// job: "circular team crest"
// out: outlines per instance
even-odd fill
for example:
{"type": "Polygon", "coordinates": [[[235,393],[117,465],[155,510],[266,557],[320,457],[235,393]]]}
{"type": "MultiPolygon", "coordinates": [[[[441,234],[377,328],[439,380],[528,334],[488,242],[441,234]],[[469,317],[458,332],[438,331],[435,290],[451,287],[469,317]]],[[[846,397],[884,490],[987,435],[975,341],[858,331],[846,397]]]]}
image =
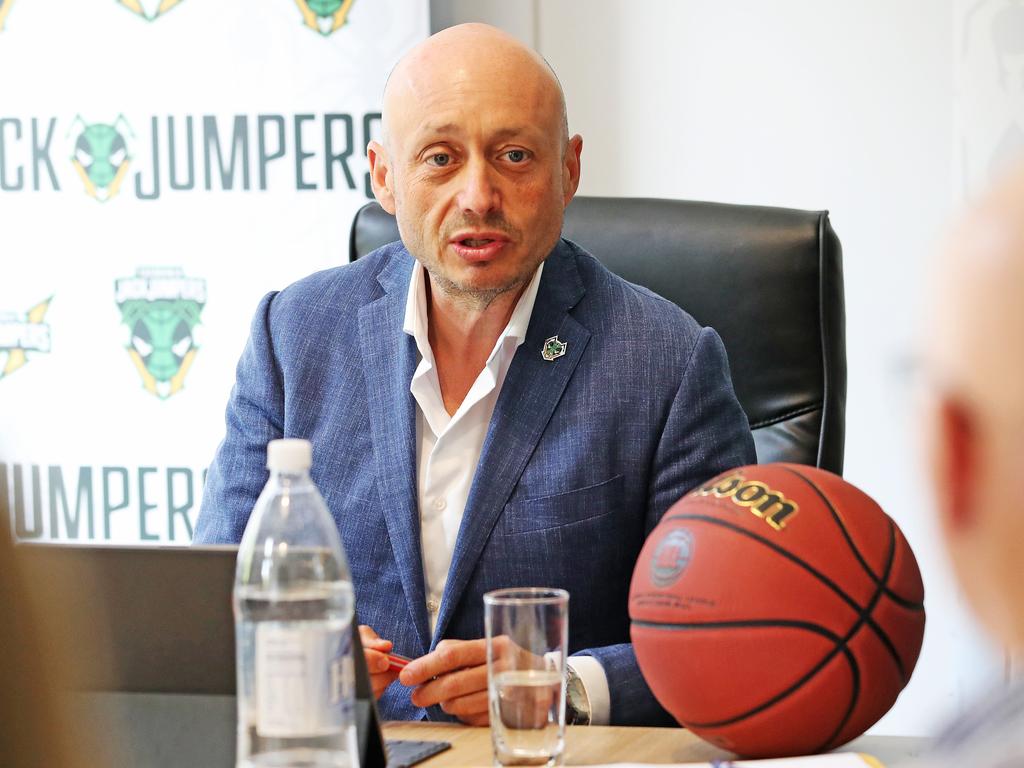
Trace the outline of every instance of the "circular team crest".
{"type": "Polygon", "coordinates": [[[658,545],[652,558],[651,571],[651,579],[654,585],[661,588],[669,587],[676,582],[691,560],[693,548],[693,539],[689,531],[685,529],[677,529],[671,531],[658,545]]]}

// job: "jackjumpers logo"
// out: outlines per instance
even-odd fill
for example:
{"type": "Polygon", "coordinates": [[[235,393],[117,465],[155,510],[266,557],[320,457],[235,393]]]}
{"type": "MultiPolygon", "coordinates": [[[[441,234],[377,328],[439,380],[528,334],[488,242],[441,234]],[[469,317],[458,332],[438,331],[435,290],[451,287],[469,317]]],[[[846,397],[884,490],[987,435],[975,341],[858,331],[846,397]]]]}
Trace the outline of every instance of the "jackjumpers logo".
{"type": "Polygon", "coordinates": [[[77,176],[89,197],[104,202],[118,195],[151,202],[169,193],[266,191],[290,188],[296,191],[347,189],[373,197],[364,151],[367,142],[380,136],[381,113],[306,113],[289,114],[181,115],[132,116],[131,123],[121,114],[110,123],[90,123],[80,115],[67,122],[56,117],[7,117],[0,113],[0,197],[5,193],[49,193],[79,186],[70,177],[77,176]],[[71,154],[70,164],[59,160],[71,154]]]}
{"type": "Polygon", "coordinates": [[[140,376],[146,390],[163,401],[180,391],[198,350],[194,337],[196,326],[200,324],[200,314],[206,302],[206,283],[204,279],[186,277],[180,268],[161,267],[139,269],[134,277],[115,280],[116,302],[121,311],[122,321],[129,330],[130,336],[126,349],[140,376]]]}
{"type": "Polygon", "coordinates": [[[132,136],[131,130],[123,116],[119,115],[112,124],[97,123],[87,124],[80,115],[75,118],[69,135],[74,143],[74,151],[71,162],[83,183],[87,194],[100,202],[106,202],[118,193],[126,175],[131,158],[128,146],[128,138],[132,136]]]}
{"type": "Polygon", "coordinates": [[[345,25],[349,12],[354,0],[296,0],[306,26],[324,36],[328,36],[345,25]]]}
{"type": "Polygon", "coordinates": [[[34,353],[50,353],[50,326],[43,321],[52,299],[51,297],[34,306],[23,316],[12,313],[0,313],[0,380],[25,365],[34,353]]]}
{"type": "Polygon", "coordinates": [[[153,21],[161,15],[178,5],[183,0],[116,0],[120,5],[130,10],[148,21],[153,21]]]}
{"type": "Polygon", "coordinates": [[[3,31],[7,16],[14,1],[15,0],[0,0],[0,31],[3,31]]]}

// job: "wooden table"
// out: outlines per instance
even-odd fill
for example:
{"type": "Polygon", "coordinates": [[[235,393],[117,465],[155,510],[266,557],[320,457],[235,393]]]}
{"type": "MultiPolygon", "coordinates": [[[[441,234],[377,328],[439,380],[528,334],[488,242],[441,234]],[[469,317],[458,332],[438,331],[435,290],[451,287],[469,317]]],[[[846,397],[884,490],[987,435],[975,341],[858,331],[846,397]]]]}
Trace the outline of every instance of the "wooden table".
{"type": "MultiPolygon", "coordinates": [[[[587,727],[571,726],[567,728],[566,765],[586,765],[628,762],[663,764],[670,763],[705,762],[715,758],[727,758],[730,754],[698,738],[690,731],[680,728],[587,727]]],[[[446,766],[489,766],[493,764],[489,729],[468,727],[457,724],[422,722],[389,722],[384,725],[385,737],[391,739],[441,740],[451,742],[452,748],[422,763],[423,768],[442,768],[446,766]]],[[[920,754],[928,740],[908,737],[868,737],[859,738],[839,751],[860,751],[874,755],[887,764],[920,754]]]]}

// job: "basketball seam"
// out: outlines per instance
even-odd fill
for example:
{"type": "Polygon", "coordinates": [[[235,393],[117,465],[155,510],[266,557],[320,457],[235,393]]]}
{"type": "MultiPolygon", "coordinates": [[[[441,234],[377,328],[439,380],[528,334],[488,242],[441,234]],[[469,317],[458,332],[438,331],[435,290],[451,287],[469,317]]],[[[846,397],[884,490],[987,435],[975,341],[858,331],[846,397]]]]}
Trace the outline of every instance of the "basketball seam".
{"type": "MultiPolygon", "coordinates": [[[[853,609],[859,617],[862,613],[862,607],[829,578],[805,561],[772,542],[742,527],[714,517],[694,514],[675,514],[665,519],[672,520],[697,520],[727,528],[762,544],[794,563],[803,568],[834,592],[853,609]]],[[[905,679],[905,674],[901,658],[888,637],[874,621],[871,617],[867,617],[863,620],[875,633],[891,655],[900,672],[901,676],[905,679]]],[[[876,582],[876,595],[878,586],[876,582]]]]}
{"type": "Polygon", "coordinates": [[[923,610],[923,604],[903,597],[891,591],[888,587],[873,571],[854,542],[845,524],[829,499],[813,481],[797,470],[786,466],[779,467],[793,474],[806,482],[824,503],[833,519],[860,565],[876,585],[882,583],[885,595],[899,605],[909,610],[919,611],[923,610]]]}
{"type": "MultiPolygon", "coordinates": [[[[860,630],[881,598],[884,584],[888,581],[895,559],[895,532],[893,523],[889,519],[889,545],[883,579],[877,586],[875,593],[862,612],[860,617],[842,640],[843,647],[847,648],[849,643],[860,630]]],[[[828,739],[818,748],[813,751],[818,752],[836,744],[832,743],[838,738],[848,723],[859,698],[859,670],[855,664],[851,671],[856,683],[852,692],[850,704],[845,715],[828,739]]],[[[896,659],[903,687],[907,684],[907,677],[901,660],[897,654],[896,659]]],[[[891,643],[887,635],[883,633],[888,647],[891,643]]],[[[895,648],[890,649],[895,653],[895,648]]]]}
{"type": "Polygon", "coordinates": [[[859,698],[860,686],[859,666],[847,643],[855,630],[843,638],[823,626],[809,622],[785,619],[760,619],[758,620],[714,622],[688,622],[684,623],[644,621],[636,620],[632,622],[634,626],[659,630],[691,630],[765,627],[780,627],[804,630],[822,636],[834,643],[834,647],[813,667],[790,686],[768,700],[745,712],[727,719],[709,722],[696,722],[690,721],[686,724],[693,728],[715,728],[731,725],[758,714],[782,701],[808,682],[835,658],[841,651],[850,666],[852,682],[850,702],[842,719],[824,743],[810,752],[820,752],[838,736],[849,720],[859,698]]]}
{"type": "Polygon", "coordinates": [[[804,475],[796,470],[788,467],[779,467],[796,476],[809,485],[825,505],[858,562],[876,585],[879,583],[879,579],[864,558],[845,525],[828,498],[824,494],[817,485],[804,475]]]}
{"type": "MultiPolygon", "coordinates": [[[[834,647],[813,667],[787,688],[751,709],[739,714],[723,720],[707,722],[696,722],[690,721],[686,724],[693,728],[714,728],[732,725],[762,712],[783,700],[807,683],[842,650],[851,666],[856,667],[856,663],[847,647],[840,636],[820,625],[796,620],[753,620],[742,622],[719,622],[676,624],[640,621],[633,621],[634,625],[655,629],[670,629],[745,628],[753,626],[784,627],[805,630],[822,636],[834,643],[834,647]]],[[[859,679],[859,674],[854,674],[855,679],[859,679]]]]}
{"type": "Polygon", "coordinates": [[[850,667],[851,679],[851,694],[849,703],[846,711],[838,726],[824,743],[810,752],[815,753],[824,751],[829,745],[836,746],[831,744],[842,732],[849,720],[859,699],[860,689],[860,671],[855,657],[844,640],[841,647],[850,667]]]}
{"type": "Polygon", "coordinates": [[[816,633],[836,642],[841,642],[841,636],[821,625],[805,621],[790,619],[752,619],[748,620],[695,622],[666,622],[646,620],[633,620],[631,624],[644,628],[674,630],[691,630],[711,628],[785,627],[803,629],[816,633]]]}
{"type": "MultiPolygon", "coordinates": [[[[883,593],[899,604],[913,606],[913,603],[898,596],[889,589],[887,584],[895,558],[895,529],[893,521],[888,516],[884,517],[888,524],[889,540],[887,558],[884,577],[877,576],[868,564],[853,540],[844,522],[828,498],[813,481],[797,470],[789,467],[780,467],[803,480],[815,492],[826,506],[854,555],[874,584],[876,589],[875,594],[869,602],[868,615],[873,609],[883,593]]],[[[906,685],[907,677],[902,658],[889,637],[881,628],[873,625],[877,635],[890,653],[897,665],[903,684],[906,685]]],[[[921,610],[924,606],[916,606],[917,610],[921,610]]],[[[853,630],[859,629],[859,625],[853,630]]]]}

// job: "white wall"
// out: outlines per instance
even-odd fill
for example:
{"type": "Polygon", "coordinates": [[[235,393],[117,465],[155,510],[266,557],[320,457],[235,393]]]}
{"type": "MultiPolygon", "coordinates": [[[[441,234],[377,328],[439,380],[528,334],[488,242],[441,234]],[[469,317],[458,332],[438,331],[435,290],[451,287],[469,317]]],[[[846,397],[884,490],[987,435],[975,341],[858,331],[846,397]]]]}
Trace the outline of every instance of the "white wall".
{"type": "Polygon", "coordinates": [[[906,532],[922,567],[926,583],[928,620],[924,650],[913,680],[875,733],[926,734],[980,686],[1002,673],[1002,656],[983,642],[956,595],[929,512],[930,501],[916,457],[912,400],[904,364],[910,352],[923,275],[962,185],[955,171],[954,0],[613,0],[512,2],[432,0],[433,28],[468,20],[488,21],[503,27],[540,50],[558,73],[567,95],[571,131],[584,135],[582,195],[662,196],[830,210],[844,249],[847,298],[849,385],[845,477],[873,495],[906,532]]]}

